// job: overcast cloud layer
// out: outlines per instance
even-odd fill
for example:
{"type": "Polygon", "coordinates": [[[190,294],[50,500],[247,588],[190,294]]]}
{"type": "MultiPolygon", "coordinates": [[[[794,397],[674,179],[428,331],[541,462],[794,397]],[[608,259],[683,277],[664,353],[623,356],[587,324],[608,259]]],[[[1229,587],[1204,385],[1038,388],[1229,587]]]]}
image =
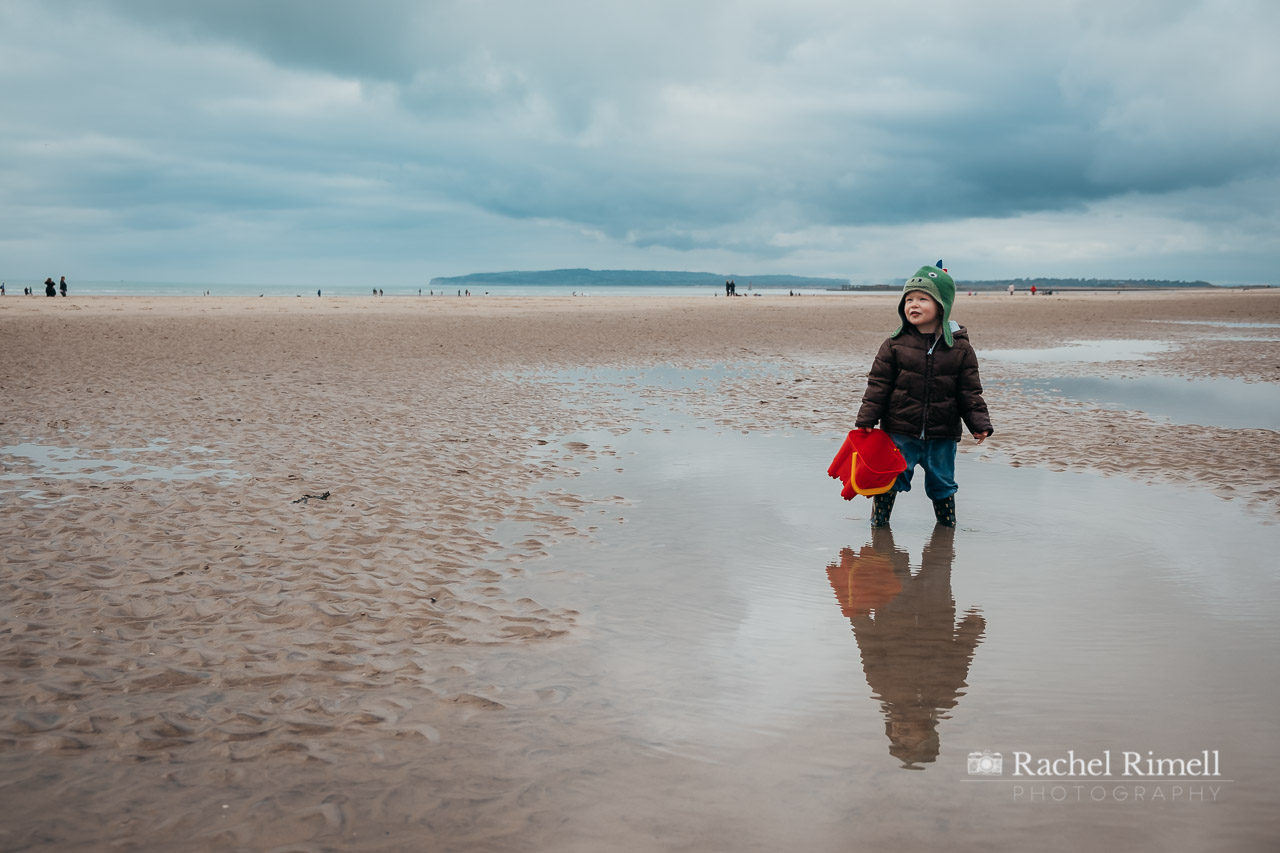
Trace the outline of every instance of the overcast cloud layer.
{"type": "Polygon", "coordinates": [[[246,0],[6,3],[0,4],[0,273],[8,277],[313,283],[424,282],[432,276],[491,270],[569,267],[681,269],[833,275],[861,282],[901,278],[941,256],[961,279],[1035,275],[1204,279],[1220,283],[1277,283],[1280,252],[1280,2],[1216,0],[853,3],[845,0],[646,2],[340,2],[246,0]]]}

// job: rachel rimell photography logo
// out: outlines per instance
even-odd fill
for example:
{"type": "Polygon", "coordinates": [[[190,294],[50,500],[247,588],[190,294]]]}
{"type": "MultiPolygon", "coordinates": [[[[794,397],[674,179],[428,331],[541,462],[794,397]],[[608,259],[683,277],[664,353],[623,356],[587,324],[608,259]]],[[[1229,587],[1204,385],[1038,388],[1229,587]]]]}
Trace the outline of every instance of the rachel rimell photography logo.
{"type": "Polygon", "coordinates": [[[1226,784],[1235,780],[1222,777],[1219,750],[1204,750],[1193,756],[1162,756],[1150,751],[1114,751],[1108,749],[1089,757],[1077,756],[1074,750],[1051,756],[1036,756],[1029,752],[1015,750],[1008,754],[1008,774],[1004,754],[987,750],[968,752],[966,781],[1006,782],[1011,784],[1013,800],[1024,802],[1217,802],[1226,784]]]}

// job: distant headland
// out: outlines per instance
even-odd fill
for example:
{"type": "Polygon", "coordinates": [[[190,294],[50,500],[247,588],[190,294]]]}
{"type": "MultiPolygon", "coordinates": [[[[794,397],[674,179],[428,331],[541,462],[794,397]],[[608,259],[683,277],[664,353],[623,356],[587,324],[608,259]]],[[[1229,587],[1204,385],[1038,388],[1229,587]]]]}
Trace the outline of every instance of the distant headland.
{"type": "MultiPolygon", "coordinates": [[[[851,291],[899,289],[901,281],[859,285],[851,284],[848,279],[774,274],[758,275],[688,271],[622,270],[598,270],[575,268],[533,271],[482,272],[459,276],[431,278],[429,286],[441,288],[476,288],[486,286],[552,286],[585,288],[607,286],[661,286],[718,287],[731,279],[744,287],[749,284],[757,288],[800,288],[851,291]]],[[[1209,282],[1176,280],[1027,277],[1014,279],[980,280],[957,279],[957,288],[965,290],[1006,290],[1011,283],[1017,290],[1029,290],[1033,285],[1039,290],[1097,289],[1102,290],[1137,290],[1175,288],[1207,288],[1216,286],[1209,282]]]]}
{"type": "Polygon", "coordinates": [[[431,278],[430,286],[445,288],[492,286],[576,286],[582,288],[617,285],[632,286],[685,286],[716,287],[731,279],[743,286],[749,283],[757,287],[773,287],[840,288],[849,284],[849,279],[779,275],[752,275],[681,271],[560,269],[540,271],[517,271],[477,273],[461,276],[431,278]]]}

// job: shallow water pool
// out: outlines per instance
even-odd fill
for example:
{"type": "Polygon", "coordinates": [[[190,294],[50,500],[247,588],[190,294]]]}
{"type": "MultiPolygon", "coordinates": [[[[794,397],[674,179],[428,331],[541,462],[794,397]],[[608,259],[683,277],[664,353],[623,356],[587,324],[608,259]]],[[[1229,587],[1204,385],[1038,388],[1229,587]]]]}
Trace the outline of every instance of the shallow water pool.
{"type": "MultiPolygon", "coordinates": [[[[103,451],[27,443],[0,447],[0,483],[13,485],[0,489],[39,500],[42,494],[41,481],[96,483],[137,480],[182,481],[209,479],[220,481],[242,479],[248,475],[229,467],[231,460],[210,458],[216,452],[204,447],[188,447],[179,451],[169,447],[165,441],[157,441],[143,447],[131,448],[113,448],[103,451]],[[188,461],[170,465],[153,463],[163,461],[158,457],[178,452],[188,461]]],[[[62,495],[60,501],[77,495],[62,495]]]]}
{"type": "Polygon", "coordinates": [[[1274,384],[1221,377],[1207,378],[1188,378],[1164,376],[1129,377],[1086,377],[1020,380],[1014,383],[1022,390],[1090,401],[1111,409],[1139,411],[1179,424],[1240,429],[1264,429],[1280,431],[1280,394],[1274,384]]]}
{"type": "Polygon", "coordinates": [[[1115,361],[1138,361],[1151,360],[1156,354],[1174,351],[1178,345],[1166,341],[1129,339],[1087,340],[1075,341],[1063,346],[1040,348],[983,350],[979,357],[983,360],[1024,363],[1068,362],[1079,363],[1099,363],[1115,361]]]}
{"type": "Polygon", "coordinates": [[[825,471],[841,437],[720,431],[667,411],[671,432],[582,433],[572,440],[615,451],[619,466],[587,468],[566,487],[588,497],[627,496],[628,505],[601,511],[596,541],[556,544],[549,559],[530,564],[516,591],[586,614],[578,640],[493,656],[477,674],[572,697],[547,717],[517,715],[504,723],[514,754],[543,763],[545,788],[529,818],[534,849],[847,849],[852,838],[869,849],[1169,849],[1230,850],[1258,848],[1280,830],[1270,799],[1280,774],[1261,745],[1280,739],[1273,708],[1280,699],[1277,527],[1210,495],[1094,475],[1014,468],[960,456],[959,530],[935,528],[928,499],[916,492],[899,497],[891,531],[871,533],[867,499],[844,503],[825,471]],[[1111,775],[1013,775],[1018,767],[1069,756],[1111,761],[1111,775]],[[1122,775],[1132,757],[1182,762],[1211,757],[1214,775],[1122,775]],[[971,774],[969,757],[1001,754],[1001,774],[971,774]],[[554,759],[536,744],[562,744],[554,759]]]}
{"type": "Polygon", "coordinates": [[[1225,328],[1234,328],[1249,329],[1253,328],[1264,329],[1271,329],[1280,328],[1280,323],[1215,321],[1209,320],[1202,321],[1198,320],[1193,321],[1175,320],[1152,320],[1151,322],[1178,325],[1209,326],[1225,328]]]}

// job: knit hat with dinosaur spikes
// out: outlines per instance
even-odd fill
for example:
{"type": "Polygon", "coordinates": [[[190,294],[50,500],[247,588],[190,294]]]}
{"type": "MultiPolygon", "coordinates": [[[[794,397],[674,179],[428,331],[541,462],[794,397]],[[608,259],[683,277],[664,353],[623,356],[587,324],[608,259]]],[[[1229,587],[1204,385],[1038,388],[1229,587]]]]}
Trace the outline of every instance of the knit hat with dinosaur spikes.
{"type": "Polygon", "coordinates": [[[905,283],[898,307],[898,312],[901,322],[890,337],[897,337],[908,324],[904,309],[906,294],[912,291],[924,291],[938,303],[941,309],[941,318],[940,327],[945,344],[949,347],[953,345],[952,327],[950,316],[955,297],[955,282],[939,260],[936,266],[923,266],[905,283]]]}

